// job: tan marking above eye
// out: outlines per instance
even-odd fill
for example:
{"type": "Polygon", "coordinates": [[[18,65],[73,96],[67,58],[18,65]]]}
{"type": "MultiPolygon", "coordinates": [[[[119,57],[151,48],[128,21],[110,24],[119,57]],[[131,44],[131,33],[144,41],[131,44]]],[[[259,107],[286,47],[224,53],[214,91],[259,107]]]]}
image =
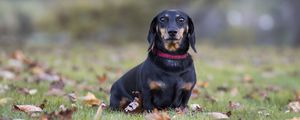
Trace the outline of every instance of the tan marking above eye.
{"type": "Polygon", "coordinates": [[[188,83],[184,83],[182,86],[182,90],[183,89],[188,91],[192,89],[193,85],[193,83],[189,82],[188,83]]]}

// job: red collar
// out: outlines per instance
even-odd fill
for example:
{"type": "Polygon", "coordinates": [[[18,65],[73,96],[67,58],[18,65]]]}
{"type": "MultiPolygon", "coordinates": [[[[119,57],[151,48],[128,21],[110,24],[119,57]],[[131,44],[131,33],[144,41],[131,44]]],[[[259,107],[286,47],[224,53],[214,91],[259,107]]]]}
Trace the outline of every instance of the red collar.
{"type": "Polygon", "coordinates": [[[184,59],[188,57],[188,53],[183,54],[179,55],[174,55],[166,53],[163,52],[156,49],[152,49],[152,52],[157,55],[164,58],[171,59],[178,59],[176,60],[180,59],[184,59]]]}

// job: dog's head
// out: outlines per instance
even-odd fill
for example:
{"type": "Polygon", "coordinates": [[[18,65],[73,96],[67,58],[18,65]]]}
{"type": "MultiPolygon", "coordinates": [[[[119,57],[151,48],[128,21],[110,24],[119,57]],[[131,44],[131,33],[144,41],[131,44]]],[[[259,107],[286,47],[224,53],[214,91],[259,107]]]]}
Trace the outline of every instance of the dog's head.
{"type": "Polygon", "coordinates": [[[187,51],[189,49],[189,45],[191,45],[192,49],[196,52],[195,45],[195,38],[194,27],[192,19],[185,13],[177,10],[165,10],[160,13],[155,17],[153,19],[151,23],[150,28],[148,35],[149,49],[150,50],[154,47],[161,50],[169,52],[187,51]]]}

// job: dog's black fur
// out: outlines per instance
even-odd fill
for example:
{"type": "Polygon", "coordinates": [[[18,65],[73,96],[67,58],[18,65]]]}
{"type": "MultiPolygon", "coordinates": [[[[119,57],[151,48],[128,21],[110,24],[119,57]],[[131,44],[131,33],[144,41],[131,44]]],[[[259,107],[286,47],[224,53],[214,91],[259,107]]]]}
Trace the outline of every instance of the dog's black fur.
{"type": "Polygon", "coordinates": [[[155,108],[160,109],[169,108],[186,107],[192,91],[196,82],[196,75],[192,59],[190,55],[183,59],[169,59],[157,55],[153,50],[158,50],[164,53],[175,55],[187,54],[190,45],[196,53],[195,44],[195,38],[193,22],[187,14],[177,10],[165,10],[158,14],[152,21],[148,35],[149,51],[147,59],[142,63],[132,69],[114,83],[111,89],[110,104],[110,108],[114,110],[120,110],[127,104],[133,101],[135,96],[134,91],[140,92],[142,101],[142,108],[147,111],[151,111],[155,108]],[[169,43],[178,40],[177,44],[168,48],[169,43]],[[180,30],[184,30],[180,36],[176,34],[180,34],[180,30]]]}

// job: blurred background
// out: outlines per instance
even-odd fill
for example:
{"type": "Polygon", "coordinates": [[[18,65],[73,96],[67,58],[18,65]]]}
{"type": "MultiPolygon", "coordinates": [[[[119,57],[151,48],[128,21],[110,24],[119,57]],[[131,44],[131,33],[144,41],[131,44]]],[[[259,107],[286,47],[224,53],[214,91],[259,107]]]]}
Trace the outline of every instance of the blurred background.
{"type": "Polygon", "coordinates": [[[146,37],[151,20],[157,13],[165,9],[179,9],[184,11],[192,17],[194,21],[198,43],[210,43],[216,45],[270,45],[278,47],[298,47],[300,44],[300,0],[294,0],[225,0],[165,0],[138,1],[134,0],[113,0],[57,1],[44,1],[32,0],[28,1],[10,0],[0,0],[0,45],[7,46],[25,47],[28,45],[45,45],[58,43],[62,45],[71,44],[77,42],[93,42],[112,44],[112,45],[121,43],[136,42],[146,44],[146,37]]]}

